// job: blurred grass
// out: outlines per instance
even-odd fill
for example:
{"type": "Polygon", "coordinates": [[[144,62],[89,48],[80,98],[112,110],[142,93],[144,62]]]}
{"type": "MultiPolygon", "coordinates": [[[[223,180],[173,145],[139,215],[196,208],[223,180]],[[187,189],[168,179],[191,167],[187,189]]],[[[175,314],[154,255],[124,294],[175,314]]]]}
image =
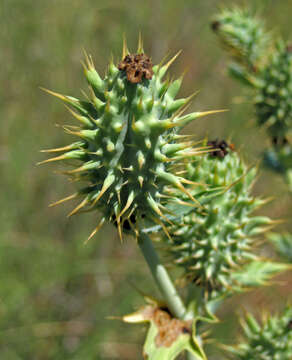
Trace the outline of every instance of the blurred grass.
{"type": "MultiPolygon", "coordinates": [[[[147,293],[158,295],[143,261],[132,239],[120,244],[114,228],[108,225],[86,247],[83,242],[96,224],[96,213],[67,219],[65,215],[71,208],[71,204],[48,209],[48,204],[71,193],[75,188],[62,177],[52,173],[56,166],[35,167],[36,163],[45,157],[38,150],[61,145],[70,141],[55,124],[71,123],[70,116],[62,105],[39,90],[39,86],[78,96],[81,88],[87,89],[80,63],[83,48],[92,54],[97,68],[103,74],[111,53],[118,62],[121,53],[122,33],[126,34],[130,48],[135,50],[139,31],[143,34],[146,52],[152,56],[154,62],[159,62],[168,50],[172,55],[182,48],[183,52],[171,69],[171,74],[178,76],[188,68],[180,95],[185,96],[199,88],[200,92],[192,107],[198,110],[229,108],[229,112],[198,121],[185,131],[197,133],[199,139],[207,133],[210,138],[230,137],[249,162],[257,162],[267,142],[266,135],[253,127],[252,109],[249,105],[240,103],[233,97],[242,95],[241,89],[227,77],[224,70],[226,59],[209,28],[210,19],[220,5],[242,3],[238,1],[196,0],[137,1],[49,0],[0,0],[0,119],[1,123],[0,142],[0,198],[2,207],[0,221],[0,360],[95,359],[139,359],[145,329],[106,319],[110,315],[120,316],[135,309],[144,302],[132,283],[147,293]]],[[[279,309],[289,293],[289,286],[281,284],[276,293],[282,295],[280,302],[273,288],[261,290],[234,299],[221,311],[225,322],[219,325],[220,340],[228,343],[235,340],[231,325],[236,322],[234,314],[239,305],[256,311],[264,306],[279,309]]],[[[291,213],[291,199],[286,194],[286,189],[281,177],[263,170],[254,191],[265,196],[275,196],[275,200],[263,209],[264,213],[274,217],[288,218],[291,213]]],[[[269,28],[276,26],[285,38],[291,38],[290,18],[292,2],[258,1],[269,28]]],[[[220,358],[214,348],[210,348],[211,359],[220,358]]],[[[291,222],[281,226],[292,231],[291,222]]],[[[254,0],[244,2],[254,6],[254,0]]]]}

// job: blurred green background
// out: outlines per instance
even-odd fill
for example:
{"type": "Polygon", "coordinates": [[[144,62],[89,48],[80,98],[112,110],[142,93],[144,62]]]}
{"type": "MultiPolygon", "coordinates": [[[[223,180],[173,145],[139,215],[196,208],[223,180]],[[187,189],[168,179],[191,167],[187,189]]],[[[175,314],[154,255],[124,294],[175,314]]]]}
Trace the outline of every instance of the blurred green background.
{"type": "MultiPolygon", "coordinates": [[[[57,165],[37,167],[36,163],[46,158],[38,150],[70,143],[70,138],[55,126],[71,123],[72,119],[62,104],[40,90],[40,86],[78,97],[81,89],[87,88],[80,62],[83,58],[83,47],[93,56],[97,68],[103,75],[108,61],[112,53],[117,63],[121,58],[122,34],[126,34],[130,48],[135,51],[140,30],[143,36],[145,50],[157,64],[166,53],[174,54],[181,48],[183,52],[170,70],[171,75],[177,77],[187,70],[180,96],[185,96],[195,91],[201,90],[190,110],[206,110],[228,108],[229,112],[201,119],[186,128],[185,132],[197,134],[198,140],[207,134],[212,138],[231,138],[248,162],[255,163],[259,160],[268,140],[265,134],[254,127],[252,107],[242,101],[243,90],[225,74],[226,58],[210,29],[210,20],[222,5],[241,4],[241,1],[193,0],[103,1],[98,0],[0,0],[0,175],[0,230],[0,360],[95,359],[141,359],[141,346],[145,332],[144,326],[124,324],[117,320],[108,320],[108,316],[121,316],[134,310],[143,304],[143,299],[135,287],[149,294],[158,295],[149,273],[133,239],[127,239],[121,244],[113,226],[107,225],[85,246],[84,241],[97,223],[97,214],[92,213],[67,219],[66,215],[74,204],[68,204],[48,209],[48,204],[72,193],[75,188],[61,175],[56,175],[57,165]]],[[[280,282],[270,287],[232,298],[220,312],[223,322],[215,327],[213,334],[220,342],[233,343],[238,326],[236,314],[243,308],[259,313],[264,307],[272,311],[278,310],[289,297],[288,274],[279,277],[280,282]]],[[[262,209],[260,213],[288,220],[277,229],[292,229],[288,222],[292,207],[282,177],[262,169],[254,193],[276,198],[262,209]]],[[[286,38],[292,38],[291,18],[292,1],[246,1],[248,5],[259,8],[269,28],[274,28],[286,38]]],[[[224,359],[211,344],[206,350],[210,359],[224,359]]],[[[268,247],[263,249],[264,255],[273,255],[272,250],[268,247]]]]}

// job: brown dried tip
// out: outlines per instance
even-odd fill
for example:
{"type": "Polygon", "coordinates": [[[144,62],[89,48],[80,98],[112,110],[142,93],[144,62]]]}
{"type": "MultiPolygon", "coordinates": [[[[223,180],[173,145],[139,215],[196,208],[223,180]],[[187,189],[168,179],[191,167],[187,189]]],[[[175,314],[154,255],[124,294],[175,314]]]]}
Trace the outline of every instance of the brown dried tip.
{"type": "Polygon", "coordinates": [[[277,147],[280,147],[285,145],[288,144],[288,140],[287,138],[283,136],[284,137],[278,136],[273,136],[272,139],[272,144],[277,147]]]}
{"type": "Polygon", "coordinates": [[[286,48],[286,50],[288,53],[292,53],[292,44],[289,44],[286,48]]]}
{"type": "Polygon", "coordinates": [[[229,146],[225,140],[218,141],[218,139],[215,139],[217,140],[207,142],[207,146],[211,146],[211,150],[214,149],[214,151],[210,152],[210,155],[214,157],[222,158],[222,159],[228,154],[229,150],[229,149],[233,151],[234,151],[234,144],[230,144],[229,146]]]}
{"type": "Polygon", "coordinates": [[[219,29],[220,25],[221,25],[219,21],[213,21],[211,24],[211,28],[213,31],[217,31],[219,29]]]}
{"type": "Polygon", "coordinates": [[[124,59],[118,64],[118,69],[121,71],[125,71],[127,76],[127,80],[132,83],[137,83],[141,82],[143,77],[147,79],[151,79],[153,75],[152,67],[153,67],[151,59],[147,55],[142,53],[143,54],[130,54],[126,55],[124,59]]]}

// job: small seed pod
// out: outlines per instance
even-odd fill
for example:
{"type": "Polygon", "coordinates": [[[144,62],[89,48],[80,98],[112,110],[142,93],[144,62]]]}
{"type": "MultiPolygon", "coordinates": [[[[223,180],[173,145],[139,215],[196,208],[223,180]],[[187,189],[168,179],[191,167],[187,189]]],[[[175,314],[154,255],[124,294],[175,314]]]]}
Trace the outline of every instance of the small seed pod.
{"type": "Polygon", "coordinates": [[[243,321],[242,319],[242,327],[245,335],[246,341],[245,343],[241,343],[236,346],[229,346],[225,348],[234,355],[236,359],[245,360],[257,360],[261,359],[270,360],[291,360],[292,356],[292,308],[288,306],[284,311],[282,315],[269,317],[262,321],[260,325],[255,318],[249,313],[243,321]]]}
{"type": "Polygon", "coordinates": [[[245,66],[250,70],[254,69],[266,50],[270,36],[265,32],[264,27],[261,21],[253,16],[248,9],[241,9],[237,7],[233,7],[232,9],[226,9],[216,16],[211,25],[216,34],[224,46],[235,61],[245,66]]]}
{"type": "Polygon", "coordinates": [[[193,188],[192,193],[194,197],[199,198],[198,194],[204,194],[202,206],[186,213],[173,221],[173,225],[168,227],[171,239],[166,239],[168,253],[172,255],[173,262],[185,270],[185,277],[203,288],[207,297],[213,298],[225,292],[232,292],[241,285],[236,283],[231,275],[235,271],[240,270],[242,265],[255,258],[252,248],[255,242],[254,237],[264,230],[265,226],[271,224],[271,220],[266,217],[252,216],[252,212],[261,205],[264,201],[251,196],[251,189],[256,177],[256,168],[249,169],[235,151],[233,145],[229,146],[225,141],[214,140],[208,143],[210,152],[196,159],[187,165],[187,178],[197,185],[193,188]]]}
{"type": "Polygon", "coordinates": [[[124,229],[138,235],[142,218],[161,224],[166,215],[163,203],[166,187],[172,187],[187,195],[192,202],[196,201],[183,185],[183,177],[175,175],[175,169],[186,156],[194,155],[197,151],[190,142],[184,142],[178,134],[180,129],[191,121],[212,112],[199,112],[183,115],[186,106],[191,98],[175,99],[181,85],[182,77],[172,82],[162,80],[165,74],[177,55],[168,62],[153,66],[151,60],[144,52],[140,41],[136,54],[130,54],[124,42],[122,61],[117,66],[111,61],[105,79],[101,78],[95,69],[92,58],[86,55],[86,63],[84,69],[90,92],[86,101],[48,91],[69,105],[70,111],[79,123],[80,127],[64,127],[65,131],[80,139],[72,144],[57,149],[49,150],[49,152],[60,152],[62,155],[43,161],[74,160],[76,164],[73,170],[66,172],[74,181],[84,181],[87,185],[77,193],[62,200],[57,203],[78,197],[82,199],[79,205],[69,215],[84,211],[99,209],[103,215],[101,223],[92,233],[90,237],[96,233],[102,223],[107,220],[117,224],[120,237],[124,229]]]}

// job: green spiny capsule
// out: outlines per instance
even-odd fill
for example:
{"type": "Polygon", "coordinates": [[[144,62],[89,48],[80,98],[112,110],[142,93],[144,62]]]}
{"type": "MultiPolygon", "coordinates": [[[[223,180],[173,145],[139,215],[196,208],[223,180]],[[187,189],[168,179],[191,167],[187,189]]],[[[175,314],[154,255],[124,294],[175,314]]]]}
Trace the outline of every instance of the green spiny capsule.
{"type": "Polygon", "coordinates": [[[248,9],[242,9],[234,6],[232,9],[225,9],[219,14],[215,18],[211,25],[213,30],[218,36],[220,40],[227,49],[235,62],[240,64],[247,68],[248,71],[253,70],[258,66],[258,62],[262,59],[267,47],[269,39],[269,35],[267,34],[261,21],[253,16],[248,9]]]}
{"type": "Polygon", "coordinates": [[[176,264],[184,269],[186,278],[203,287],[207,297],[215,297],[223,293],[234,291],[240,287],[231,276],[232,272],[236,270],[256,256],[252,254],[252,246],[254,242],[254,236],[272,223],[268,217],[251,216],[252,212],[261,205],[263,201],[251,195],[251,189],[256,177],[256,168],[249,169],[235,151],[233,146],[221,141],[216,140],[208,143],[210,149],[208,154],[198,157],[187,165],[187,178],[197,185],[189,190],[194,197],[202,201],[202,206],[183,214],[172,220],[173,224],[168,226],[168,231],[171,239],[166,239],[168,252],[176,264]]]}
{"type": "Polygon", "coordinates": [[[242,325],[246,338],[246,342],[233,347],[227,347],[228,350],[234,355],[236,359],[245,360],[290,360],[292,357],[292,308],[288,306],[287,307],[281,316],[268,317],[260,325],[257,321],[251,314],[247,315],[245,320],[242,321],[242,325]]]}
{"type": "MultiPolygon", "coordinates": [[[[188,153],[194,153],[193,145],[179,141],[178,132],[184,125],[197,118],[213,112],[182,114],[190,98],[174,100],[180,88],[182,78],[172,82],[164,81],[163,77],[176,56],[167,63],[153,66],[150,58],[145,54],[140,43],[136,54],[130,54],[124,42],[123,58],[117,67],[111,61],[104,79],[100,77],[95,68],[92,59],[86,55],[86,64],[84,64],[84,71],[90,90],[87,101],[47,91],[51,94],[58,97],[68,105],[72,114],[80,124],[80,128],[66,128],[65,131],[82,140],[65,147],[48,151],[51,152],[62,152],[59,156],[43,161],[48,162],[60,160],[76,160],[76,167],[67,173],[70,177],[87,183],[87,187],[55,204],[78,197],[82,199],[79,205],[72,211],[71,215],[84,210],[100,210],[103,215],[101,224],[107,220],[114,222],[118,228],[121,237],[122,230],[132,229],[137,235],[140,228],[139,222],[143,218],[160,223],[165,217],[164,208],[160,201],[168,185],[188,194],[183,184],[183,178],[175,175],[173,170],[188,153]]],[[[91,237],[97,232],[99,226],[91,233],[91,237]]]]}

